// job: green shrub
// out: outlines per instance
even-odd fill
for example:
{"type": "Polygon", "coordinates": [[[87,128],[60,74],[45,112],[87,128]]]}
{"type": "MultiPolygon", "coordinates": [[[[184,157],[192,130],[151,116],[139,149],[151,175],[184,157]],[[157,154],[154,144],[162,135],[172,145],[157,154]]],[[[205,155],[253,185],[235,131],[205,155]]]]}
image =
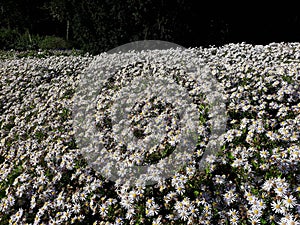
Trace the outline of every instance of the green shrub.
{"type": "Polygon", "coordinates": [[[16,42],[14,48],[15,50],[19,50],[23,51],[28,50],[37,50],[42,39],[40,36],[36,35],[30,35],[30,33],[28,32],[25,33],[19,36],[19,38],[16,42]]]}
{"type": "Polygon", "coordinates": [[[39,48],[44,49],[60,49],[58,50],[69,49],[71,47],[69,43],[62,38],[60,37],[50,36],[46,36],[39,44],[39,48]]]}
{"type": "Polygon", "coordinates": [[[18,30],[13,30],[4,28],[0,28],[0,49],[4,50],[8,50],[12,49],[21,51],[30,50],[37,50],[39,46],[39,42],[41,42],[42,38],[37,35],[31,35],[28,31],[22,34],[17,31],[18,30]]]}
{"type": "Polygon", "coordinates": [[[1,49],[5,50],[14,49],[15,46],[18,39],[19,39],[20,35],[16,30],[13,30],[4,28],[0,28],[0,49],[1,49]]]}

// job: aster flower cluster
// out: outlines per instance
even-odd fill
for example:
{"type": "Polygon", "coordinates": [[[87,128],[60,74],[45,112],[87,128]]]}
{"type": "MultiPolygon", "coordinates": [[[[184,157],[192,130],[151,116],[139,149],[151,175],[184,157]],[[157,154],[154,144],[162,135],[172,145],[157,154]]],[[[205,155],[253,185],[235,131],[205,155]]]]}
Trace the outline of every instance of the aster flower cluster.
{"type": "MultiPolygon", "coordinates": [[[[117,69],[112,80],[104,76],[101,95],[95,100],[95,121],[105,150],[111,154],[104,160],[123,161],[117,171],[118,179],[110,181],[111,163],[99,171],[88,165],[90,159],[79,150],[73,125],[72,108],[75,99],[74,94],[80,82],[80,77],[91,64],[95,69],[101,61],[115,63],[119,61],[120,54],[108,55],[104,53],[98,56],[53,56],[42,59],[36,58],[4,59],[0,63],[0,224],[210,224],[300,224],[300,177],[299,173],[300,145],[300,43],[274,43],[264,46],[255,46],[242,43],[217,47],[145,52],[146,61],[134,63],[139,58],[131,52],[128,61],[117,69]],[[151,96],[151,90],[147,96],[130,96],[130,90],[122,87],[132,81],[133,86],[140,83],[139,77],[150,72],[172,83],[182,86],[192,98],[191,118],[197,112],[197,127],[186,117],[179,117],[175,100],[165,101],[157,96],[151,96]],[[142,176],[133,183],[122,180],[128,173],[129,166],[157,163],[161,158],[173,153],[174,149],[185,139],[180,138],[183,125],[198,132],[197,142],[191,153],[178,155],[189,160],[170,177],[162,180],[160,170],[151,168],[146,178],[142,176]],[[193,63],[197,60],[207,67],[217,81],[224,92],[221,96],[226,102],[226,131],[212,143],[214,133],[224,127],[214,127],[212,118],[220,118],[209,98],[220,104],[220,96],[210,94],[205,89],[206,83],[202,86],[196,86],[194,71],[185,72],[185,67],[180,56],[192,54],[196,58],[187,60],[193,63]],[[120,110],[115,106],[111,106],[113,102],[133,104],[132,110],[128,110],[128,120],[113,124],[120,110]],[[129,139],[123,138],[131,131],[138,139],[138,145],[133,142],[123,143],[129,139]],[[155,126],[161,122],[165,125],[160,128],[167,135],[157,135],[155,126]],[[220,150],[206,153],[209,143],[220,150]],[[122,122],[126,123],[131,130],[122,131],[122,122]],[[145,148],[150,142],[160,142],[149,149],[145,148]],[[149,179],[156,180],[155,184],[147,185],[149,179]],[[154,61],[165,57],[167,62],[154,61]],[[180,125],[180,119],[186,122],[180,125]],[[218,140],[220,145],[213,144],[218,140]],[[176,57],[168,58],[168,54],[176,57]],[[120,134],[116,138],[114,132],[120,134]]],[[[157,83],[153,87],[164,88],[157,83]]],[[[97,162],[102,162],[98,156],[97,162]]]]}
{"type": "MultiPolygon", "coordinates": [[[[84,74],[83,81],[76,95],[76,114],[74,118],[76,126],[76,134],[79,140],[79,144],[91,164],[111,179],[115,179],[117,183],[123,183],[134,178],[150,181],[158,181],[160,177],[171,177],[173,171],[191,159],[198,140],[199,112],[208,103],[214,103],[221,98],[221,88],[214,84],[215,91],[211,91],[208,75],[198,58],[192,50],[177,50],[165,50],[139,53],[135,52],[123,54],[123,61],[114,54],[108,55],[104,54],[95,59],[88,74],[84,74]],[[112,76],[111,62],[115,61],[113,67],[124,64],[124,58],[129,66],[118,68],[117,72],[112,76]],[[172,152],[167,160],[161,160],[155,165],[148,164],[172,152]],[[205,102],[200,94],[206,91],[210,99],[205,102]],[[91,95],[100,86],[100,95],[91,95]],[[109,72],[100,76],[96,74],[103,72],[103,68],[109,72]],[[198,79],[193,78],[197,72],[199,73],[198,79]],[[91,113],[91,108],[98,108],[91,113]],[[91,121],[96,120],[96,127],[91,121]],[[178,151],[173,151],[175,146],[178,151]],[[190,75],[186,71],[192,71],[190,75]],[[100,138],[96,139],[100,132],[100,138]]],[[[212,132],[222,124],[222,112],[219,108],[225,108],[225,104],[220,104],[214,107],[208,115],[211,119],[207,123],[214,124],[212,132]]]]}

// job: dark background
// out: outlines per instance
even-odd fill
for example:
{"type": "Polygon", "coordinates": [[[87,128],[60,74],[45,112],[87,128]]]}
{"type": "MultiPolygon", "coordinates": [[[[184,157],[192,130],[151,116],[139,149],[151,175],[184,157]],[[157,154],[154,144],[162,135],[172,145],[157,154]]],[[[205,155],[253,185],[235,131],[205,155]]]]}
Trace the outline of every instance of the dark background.
{"type": "Polygon", "coordinates": [[[244,42],[252,44],[268,44],[272,42],[300,42],[300,12],[297,12],[297,6],[292,4],[269,6],[255,5],[245,2],[238,4],[220,3],[216,1],[207,2],[196,0],[72,0],[0,0],[0,48],[6,50],[13,48],[19,50],[46,48],[74,48],[83,50],[94,54],[109,50],[120,45],[133,41],[151,39],[162,40],[176,43],[185,47],[206,47],[211,45],[220,46],[229,43],[239,43],[244,42]]]}

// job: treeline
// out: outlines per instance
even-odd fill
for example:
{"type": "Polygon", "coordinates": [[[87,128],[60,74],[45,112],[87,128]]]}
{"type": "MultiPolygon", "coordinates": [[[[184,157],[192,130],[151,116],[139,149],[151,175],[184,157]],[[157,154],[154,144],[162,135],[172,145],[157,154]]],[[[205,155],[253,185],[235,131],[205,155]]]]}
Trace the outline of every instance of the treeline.
{"type": "Polygon", "coordinates": [[[75,48],[94,53],[99,53],[132,41],[150,39],[155,39],[169,41],[187,47],[213,45],[220,45],[231,42],[257,42],[266,43],[274,41],[297,41],[300,36],[300,21],[298,15],[293,13],[273,15],[266,12],[247,14],[243,12],[230,13],[224,8],[216,12],[215,7],[221,3],[214,2],[210,5],[204,5],[202,1],[196,0],[0,0],[0,49],[17,49],[60,48],[75,48]]]}

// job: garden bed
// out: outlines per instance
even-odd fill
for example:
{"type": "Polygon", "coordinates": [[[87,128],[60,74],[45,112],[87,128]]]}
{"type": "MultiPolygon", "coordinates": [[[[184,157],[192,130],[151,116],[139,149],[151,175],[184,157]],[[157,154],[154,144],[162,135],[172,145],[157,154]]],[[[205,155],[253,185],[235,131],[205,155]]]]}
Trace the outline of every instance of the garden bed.
{"type": "MultiPolygon", "coordinates": [[[[190,50],[207,66],[225,91],[227,123],[226,130],[219,153],[207,158],[209,165],[203,170],[197,169],[203,152],[196,150],[189,165],[181,169],[172,177],[153,185],[137,184],[133,187],[115,183],[108,180],[98,172],[89,167],[87,162],[79,150],[74,135],[72,112],[73,97],[81,74],[99,56],[61,55],[50,55],[46,57],[39,57],[35,54],[30,57],[2,57],[0,71],[0,224],[200,224],[294,224],[299,224],[300,208],[300,177],[299,173],[300,145],[299,137],[300,133],[300,43],[274,43],[264,46],[255,46],[243,43],[229,44],[221,47],[199,48],[190,50]]],[[[209,131],[203,131],[199,145],[204,147],[209,136],[209,131]]],[[[202,126],[209,126],[206,122],[208,116],[202,116],[202,126]]]]}

